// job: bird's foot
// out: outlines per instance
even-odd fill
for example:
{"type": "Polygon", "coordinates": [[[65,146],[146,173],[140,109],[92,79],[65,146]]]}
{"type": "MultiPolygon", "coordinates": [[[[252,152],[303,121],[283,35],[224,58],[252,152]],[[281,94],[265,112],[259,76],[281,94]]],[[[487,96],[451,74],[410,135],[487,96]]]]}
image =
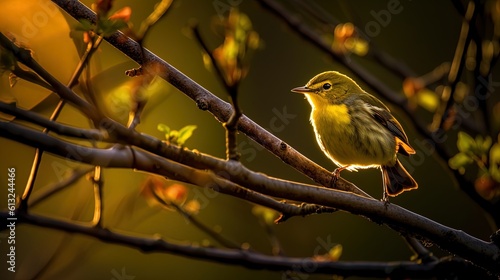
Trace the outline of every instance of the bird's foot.
{"type": "Polygon", "coordinates": [[[386,191],[384,190],[383,194],[383,198],[380,200],[385,204],[383,205],[387,208],[390,203],[389,201],[389,197],[386,191]]]}
{"type": "Polygon", "coordinates": [[[330,182],[330,186],[332,189],[335,185],[337,181],[340,177],[340,175],[341,171],[342,171],[349,167],[350,166],[344,166],[342,167],[337,168],[332,172],[332,176],[330,182]]]}

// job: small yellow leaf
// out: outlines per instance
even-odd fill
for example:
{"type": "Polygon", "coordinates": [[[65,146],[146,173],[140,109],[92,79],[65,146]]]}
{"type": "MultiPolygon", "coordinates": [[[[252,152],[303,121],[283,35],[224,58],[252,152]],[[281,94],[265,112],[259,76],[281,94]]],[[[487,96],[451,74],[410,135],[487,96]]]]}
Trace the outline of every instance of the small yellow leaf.
{"type": "Polygon", "coordinates": [[[467,165],[473,162],[473,159],[465,153],[461,153],[463,152],[456,154],[456,155],[449,159],[448,163],[450,167],[450,168],[458,170],[461,168],[463,168],[467,165]]]}
{"type": "Polygon", "coordinates": [[[420,106],[427,110],[431,112],[435,112],[439,104],[439,98],[435,92],[430,90],[426,88],[424,88],[417,92],[417,101],[420,106]]]}
{"type": "Polygon", "coordinates": [[[196,125],[187,125],[179,130],[179,132],[177,142],[178,145],[182,145],[192,136],[193,132],[197,127],[196,125]]]}
{"type": "Polygon", "coordinates": [[[367,54],[369,49],[369,45],[368,42],[360,38],[347,38],[344,44],[347,49],[353,53],[354,53],[359,56],[363,56],[367,54]]]}
{"type": "Polygon", "coordinates": [[[341,244],[335,244],[328,252],[328,253],[321,255],[317,255],[313,256],[313,259],[317,261],[323,261],[321,262],[330,261],[338,261],[340,258],[342,254],[343,250],[343,248],[341,244]]]}
{"type": "Polygon", "coordinates": [[[170,133],[170,127],[162,123],[159,123],[157,126],[157,130],[161,131],[159,132],[163,132],[167,135],[171,134],[170,133]]]}
{"type": "Polygon", "coordinates": [[[458,133],[457,146],[460,152],[466,153],[472,150],[476,145],[476,143],[474,139],[468,134],[462,131],[459,131],[458,133]]]}
{"type": "Polygon", "coordinates": [[[212,62],[210,57],[207,53],[203,52],[202,55],[203,62],[205,67],[207,70],[212,71],[213,67],[212,62]]]}
{"type": "Polygon", "coordinates": [[[329,250],[328,255],[329,259],[333,261],[338,261],[340,257],[342,254],[343,248],[341,244],[336,244],[329,250]]]}

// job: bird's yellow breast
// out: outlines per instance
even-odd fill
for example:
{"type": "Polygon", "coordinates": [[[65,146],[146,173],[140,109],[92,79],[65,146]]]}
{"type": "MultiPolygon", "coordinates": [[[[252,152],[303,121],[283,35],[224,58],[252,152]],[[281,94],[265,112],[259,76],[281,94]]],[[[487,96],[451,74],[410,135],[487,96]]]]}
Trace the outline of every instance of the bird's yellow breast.
{"type": "Polygon", "coordinates": [[[329,104],[325,105],[321,104],[317,104],[320,106],[314,106],[315,104],[311,103],[313,104],[313,108],[311,115],[311,123],[316,124],[329,129],[338,129],[342,130],[346,128],[346,126],[350,124],[351,120],[348,107],[344,104],[329,104]]]}
{"type": "Polygon", "coordinates": [[[333,125],[346,125],[350,124],[351,121],[350,116],[348,111],[348,107],[344,104],[340,104],[338,105],[328,105],[323,109],[323,113],[321,114],[324,114],[323,118],[328,119],[331,123],[333,125]]]}

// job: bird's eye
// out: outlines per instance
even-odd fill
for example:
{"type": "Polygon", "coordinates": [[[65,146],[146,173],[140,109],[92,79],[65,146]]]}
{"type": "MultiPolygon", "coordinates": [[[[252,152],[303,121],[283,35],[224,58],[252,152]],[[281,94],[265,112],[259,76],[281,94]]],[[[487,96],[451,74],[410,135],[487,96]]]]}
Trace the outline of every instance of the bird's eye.
{"type": "Polygon", "coordinates": [[[326,84],[322,84],[324,85],[322,86],[324,90],[328,90],[333,86],[329,83],[324,83],[326,84]]]}

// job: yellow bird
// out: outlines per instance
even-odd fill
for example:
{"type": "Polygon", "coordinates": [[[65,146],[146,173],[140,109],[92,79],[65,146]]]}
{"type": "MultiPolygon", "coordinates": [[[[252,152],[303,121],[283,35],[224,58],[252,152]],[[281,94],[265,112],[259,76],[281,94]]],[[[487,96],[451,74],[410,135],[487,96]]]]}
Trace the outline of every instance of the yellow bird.
{"type": "Polygon", "coordinates": [[[387,202],[388,196],[396,196],[402,192],[418,188],[418,184],[404,168],[397,157],[398,153],[408,156],[416,152],[410,145],[408,139],[402,127],[389,110],[380,100],[365,91],[354,81],[350,77],[335,71],[328,71],[319,74],[312,78],[305,86],[292,89],[292,92],[304,94],[312,107],[310,118],[320,148],[338,167],[332,174],[338,178],[342,170],[347,169],[351,171],[355,171],[360,168],[381,168],[384,188],[383,200],[387,202]]]}

